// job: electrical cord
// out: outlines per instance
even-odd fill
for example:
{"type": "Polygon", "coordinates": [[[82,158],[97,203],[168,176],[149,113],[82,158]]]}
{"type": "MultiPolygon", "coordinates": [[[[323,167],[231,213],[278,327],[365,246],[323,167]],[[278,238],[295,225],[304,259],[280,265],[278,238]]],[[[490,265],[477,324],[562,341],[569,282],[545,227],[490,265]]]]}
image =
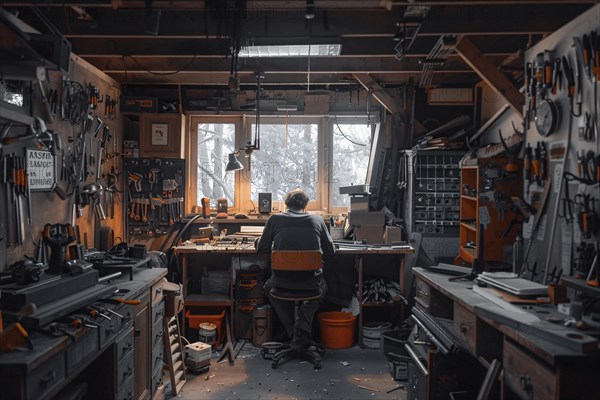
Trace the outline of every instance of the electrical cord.
{"type": "Polygon", "coordinates": [[[134,57],[128,54],[122,55],[122,59],[124,64],[125,64],[124,60],[126,56],[129,58],[144,71],[150,74],[160,76],[167,76],[174,75],[181,72],[185,70],[189,67],[196,61],[198,54],[198,48],[190,61],[182,67],[178,69],[173,72],[167,72],[163,73],[151,71],[144,66],[134,57]]]}

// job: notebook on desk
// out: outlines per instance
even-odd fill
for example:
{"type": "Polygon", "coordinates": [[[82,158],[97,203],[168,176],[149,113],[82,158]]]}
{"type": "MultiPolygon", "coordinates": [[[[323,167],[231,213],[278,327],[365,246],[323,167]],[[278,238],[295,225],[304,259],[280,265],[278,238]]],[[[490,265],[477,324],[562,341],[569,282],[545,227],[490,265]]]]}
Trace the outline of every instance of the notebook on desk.
{"type": "Polygon", "coordinates": [[[484,272],[478,276],[477,280],[489,285],[500,289],[517,296],[534,296],[538,295],[540,296],[547,295],[548,291],[548,286],[522,278],[507,278],[503,276],[498,276],[484,272]]]}

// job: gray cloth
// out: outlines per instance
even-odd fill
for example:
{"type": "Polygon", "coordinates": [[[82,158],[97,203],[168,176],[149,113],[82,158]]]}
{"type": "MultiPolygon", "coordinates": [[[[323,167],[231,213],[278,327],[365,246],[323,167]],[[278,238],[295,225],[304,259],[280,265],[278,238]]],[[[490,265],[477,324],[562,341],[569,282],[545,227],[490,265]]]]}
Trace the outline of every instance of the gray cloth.
{"type": "MultiPolygon", "coordinates": [[[[290,210],[280,214],[274,214],[267,220],[261,237],[257,243],[257,252],[262,253],[268,253],[274,250],[322,250],[324,257],[331,257],[335,251],[334,245],[325,223],[321,217],[297,211],[290,210]]],[[[328,288],[322,276],[322,269],[315,271],[278,271],[272,274],[271,279],[264,285],[265,293],[270,299],[274,309],[284,326],[289,336],[300,330],[310,335],[313,317],[319,306],[320,300],[302,302],[299,307],[298,318],[294,322],[294,301],[280,301],[270,298],[270,291],[271,287],[286,289],[310,290],[320,288],[323,296],[328,288]]]]}

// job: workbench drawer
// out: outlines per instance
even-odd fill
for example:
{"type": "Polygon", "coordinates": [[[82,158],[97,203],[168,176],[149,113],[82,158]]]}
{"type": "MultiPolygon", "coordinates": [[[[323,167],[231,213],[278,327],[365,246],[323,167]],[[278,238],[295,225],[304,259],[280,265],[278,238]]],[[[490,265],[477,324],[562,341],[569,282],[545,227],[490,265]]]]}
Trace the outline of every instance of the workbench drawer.
{"type": "Polygon", "coordinates": [[[476,353],[477,329],[477,320],[476,315],[457,303],[454,303],[454,333],[458,339],[462,341],[472,353],[476,353]]]}
{"type": "Polygon", "coordinates": [[[120,391],[124,384],[129,378],[133,378],[135,370],[134,361],[134,353],[132,352],[124,358],[124,359],[117,363],[116,374],[116,383],[117,391],[120,391]]]}
{"type": "Polygon", "coordinates": [[[162,343],[164,327],[164,324],[162,320],[160,320],[155,323],[152,328],[152,341],[151,346],[153,347],[157,345],[158,343],[162,343]]]}
{"type": "Polygon", "coordinates": [[[162,321],[164,317],[165,313],[165,304],[164,300],[161,300],[161,301],[152,305],[152,325],[153,325],[158,321],[162,321]]]}
{"type": "Polygon", "coordinates": [[[135,343],[134,335],[134,331],[132,326],[130,329],[123,334],[117,339],[116,346],[116,359],[117,363],[124,359],[128,355],[134,350],[134,341],[135,343]]]}
{"type": "Polygon", "coordinates": [[[420,300],[419,304],[423,305],[424,307],[429,308],[431,303],[431,290],[430,286],[420,279],[416,279],[416,298],[420,300]]]}
{"type": "Polygon", "coordinates": [[[27,376],[26,390],[28,399],[40,399],[45,398],[48,393],[58,386],[64,381],[66,372],[64,353],[61,352],[35,369],[29,374],[27,376]]]}
{"type": "Polygon", "coordinates": [[[154,392],[157,386],[162,383],[163,374],[163,370],[162,366],[153,371],[152,382],[152,392],[154,392]]]}
{"type": "Polygon", "coordinates": [[[99,346],[98,329],[83,328],[87,329],[86,333],[82,336],[78,338],[76,342],[72,343],[67,349],[66,354],[66,370],[68,374],[77,369],[80,364],[86,361],[88,356],[98,350],[99,346]]]}
{"type": "Polygon", "coordinates": [[[163,367],[164,346],[160,345],[158,345],[153,349],[152,354],[152,375],[154,375],[158,373],[158,371],[162,371],[163,367]]]}
{"type": "Polygon", "coordinates": [[[122,325],[120,321],[115,318],[115,319],[99,321],[98,333],[99,337],[99,344],[100,350],[104,348],[113,341],[119,329],[122,325]]]}
{"type": "Polygon", "coordinates": [[[162,280],[152,286],[151,293],[151,304],[155,305],[154,304],[159,301],[163,298],[163,284],[162,280]]]}
{"type": "Polygon", "coordinates": [[[118,391],[117,395],[115,396],[116,400],[134,400],[135,383],[134,378],[132,375],[131,377],[126,380],[118,391]]]}
{"type": "Polygon", "coordinates": [[[557,398],[557,382],[555,374],[509,341],[505,337],[504,344],[503,358],[504,374],[504,384],[515,394],[521,399],[525,400],[534,399],[541,399],[548,400],[557,398]]]}

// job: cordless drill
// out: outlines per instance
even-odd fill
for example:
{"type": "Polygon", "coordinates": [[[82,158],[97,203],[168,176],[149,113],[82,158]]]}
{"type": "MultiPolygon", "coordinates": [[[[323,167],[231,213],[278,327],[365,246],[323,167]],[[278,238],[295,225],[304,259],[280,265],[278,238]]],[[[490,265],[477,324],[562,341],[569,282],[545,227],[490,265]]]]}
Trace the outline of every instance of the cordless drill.
{"type": "Polygon", "coordinates": [[[70,224],[45,224],[43,232],[43,240],[51,249],[51,254],[48,263],[49,267],[47,272],[51,274],[60,274],[64,272],[64,267],[66,247],[67,245],[75,240],[73,228],[70,224]]]}

